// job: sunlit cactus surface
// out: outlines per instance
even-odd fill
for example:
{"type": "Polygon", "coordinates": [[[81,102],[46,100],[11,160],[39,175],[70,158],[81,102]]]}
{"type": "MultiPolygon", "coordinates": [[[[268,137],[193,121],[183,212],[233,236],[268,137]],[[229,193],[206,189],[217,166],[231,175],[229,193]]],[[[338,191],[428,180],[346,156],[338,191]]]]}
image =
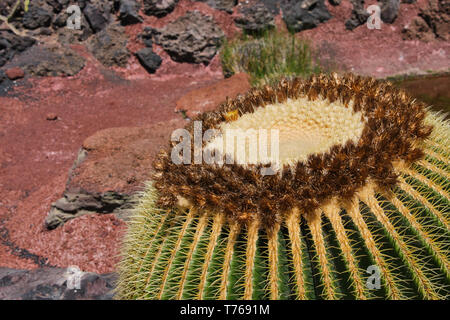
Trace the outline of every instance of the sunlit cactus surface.
{"type": "MultiPolygon", "coordinates": [[[[205,150],[215,150],[220,144],[220,135],[228,129],[279,129],[279,165],[274,175],[261,175],[263,164],[246,162],[239,164],[176,164],[172,161],[170,148],[160,154],[155,164],[155,176],[142,194],[125,239],[117,297],[121,299],[447,299],[449,294],[449,225],[450,129],[445,116],[431,112],[422,104],[388,83],[351,75],[340,76],[334,74],[313,76],[308,80],[283,80],[275,86],[253,89],[243,96],[225,102],[215,111],[203,114],[194,120],[202,121],[202,130],[216,128],[220,134],[202,144],[205,150]]],[[[194,136],[193,121],[186,129],[194,136]]]]}

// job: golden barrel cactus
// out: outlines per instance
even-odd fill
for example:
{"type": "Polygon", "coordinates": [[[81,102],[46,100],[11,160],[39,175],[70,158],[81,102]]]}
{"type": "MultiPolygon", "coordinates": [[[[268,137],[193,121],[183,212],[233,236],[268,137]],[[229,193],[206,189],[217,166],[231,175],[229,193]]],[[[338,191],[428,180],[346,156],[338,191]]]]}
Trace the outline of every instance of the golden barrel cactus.
{"type": "MultiPolygon", "coordinates": [[[[155,163],[155,175],[143,194],[130,223],[119,268],[120,277],[116,297],[123,299],[434,299],[448,299],[450,278],[449,271],[449,175],[450,134],[448,121],[443,116],[432,112],[390,83],[352,75],[339,76],[332,74],[313,76],[308,80],[283,80],[275,86],[249,90],[247,94],[221,104],[216,111],[205,113],[194,119],[202,123],[202,134],[213,128],[216,133],[202,142],[203,149],[215,155],[225,154],[236,161],[232,163],[199,163],[175,164],[171,156],[175,142],[166,151],[162,151],[155,163]],[[244,144],[244,158],[238,158],[230,144],[220,144],[227,129],[277,130],[279,158],[272,174],[261,174],[261,170],[271,165],[258,158],[247,162],[255,150],[244,144]]],[[[195,136],[195,121],[186,127],[191,138],[195,136]]]]}

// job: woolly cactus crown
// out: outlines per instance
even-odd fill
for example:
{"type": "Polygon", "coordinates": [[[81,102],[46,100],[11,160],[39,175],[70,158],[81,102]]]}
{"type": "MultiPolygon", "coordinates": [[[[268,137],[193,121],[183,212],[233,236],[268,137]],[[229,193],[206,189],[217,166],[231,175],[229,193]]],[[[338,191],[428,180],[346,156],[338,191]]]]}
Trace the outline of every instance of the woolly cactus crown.
{"type": "MultiPolygon", "coordinates": [[[[278,129],[281,166],[274,175],[260,175],[263,163],[223,164],[176,164],[171,161],[170,150],[161,152],[155,164],[156,173],[153,183],[144,194],[128,233],[120,269],[119,296],[123,298],[197,298],[201,299],[254,298],[326,298],[423,298],[438,299],[447,297],[449,280],[448,177],[449,136],[448,125],[441,117],[426,110],[423,104],[414,100],[388,83],[351,75],[341,76],[314,76],[307,80],[297,79],[281,81],[277,86],[251,90],[245,95],[224,103],[215,111],[202,114],[196,120],[202,121],[204,131],[215,128],[222,132],[229,128],[254,129],[278,129]],[[366,269],[371,266],[378,268],[382,289],[372,291],[366,282],[366,269]]],[[[207,149],[215,149],[218,136],[202,144],[207,149]]],[[[192,123],[186,127],[193,137],[195,128],[192,123]]]]}
{"type": "MultiPolygon", "coordinates": [[[[167,152],[162,153],[156,165],[155,186],[161,195],[160,203],[167,207],[175,205],[180,197],[188,200],[189,205],[224,212],[228,217],[245,222],[258,218],[267,227],[283,220],[283,215],[296,207],[307,214],[313,212],[325,201],[335,197],[342,201],[351,199],[357,189],[372,181],[379,187],[387,189],[397,182],[394,165],[406,165],[422,157],[424,152],[417,145],[430,134],[432,128],[424,124],[425,110],[422,104],[414,101],[403,92],[396,91],[391,84],[350,76],[343,77],[322,75],[305,82],[298,78],[291,81],[283,81],[273,88],[254,89],[245,96],[221,105],[219,110],[204,114],[197,119],[203,122],[204,129],[219,128],[223,131],[229,128],[280,129],[280,155],[283,166],[278,175],[262,176],[258,165],[196,165],[180,166],[173,163],[167,152]],[[236,120],[229,122],[226,115],[237,111],[240,117],[236,120]]],[[[193,136],[193,124],[187,127],[193,136]]],[[[214,144],[213,140],[206,148],[214,144]]]]}

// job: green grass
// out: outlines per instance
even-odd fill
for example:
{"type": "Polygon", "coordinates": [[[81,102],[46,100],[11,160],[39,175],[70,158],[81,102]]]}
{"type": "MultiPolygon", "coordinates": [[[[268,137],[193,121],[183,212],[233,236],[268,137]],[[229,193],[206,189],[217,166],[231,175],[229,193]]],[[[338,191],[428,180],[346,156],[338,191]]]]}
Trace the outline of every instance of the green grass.
{"type": "Polygon", "coordinates": [[[284,77],[300,76],[305,77],[323,71],[314,60],[314,53],[309,42],[297,38],[290,33],[271,30],[265,32],[259,36],[252,36],[245,34],[235,39],[224,41],[220,53],[222,66],[225,76],[230,76],[236,73],[244,72],[250,75],[252,84],[256,86],[273,83],[284,77]]]}

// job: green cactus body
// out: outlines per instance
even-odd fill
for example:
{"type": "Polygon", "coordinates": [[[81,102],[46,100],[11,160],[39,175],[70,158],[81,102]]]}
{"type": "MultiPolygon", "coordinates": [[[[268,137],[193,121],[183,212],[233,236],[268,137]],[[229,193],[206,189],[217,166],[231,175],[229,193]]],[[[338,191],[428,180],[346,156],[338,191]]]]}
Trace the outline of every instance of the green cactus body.
{"type": "MultiPolygon", "coordinates": [[[[343,194],[330,193],[321,197],[317,196],[318,205],[306,207],[292,200],[276,203],[275,190],[265,194],[273,204],[273,211],[267,211],[265,201],[252,214],[249,208],[243,215],[231,214],[225,207],[208,205],[208,194],[199,199],[200,190],[193,194],[183,189],[184,194],[165,181],[164,188],[186,200],[187,205],[164,205],[165,194],[158,179],[148,184],[132,219],[125,240],[123,258],[119,266],[120,279],[116,296],[121,299],[447,299],[450,291],[449,256],[450,237],[449,222],[450,133],[448,123],[443,116],[427,110],[420,121],[422,128],[433,126],[432,134],[423,134],[422,140],[419,127],[409,142],[422,151],[422,157],[413,157],[407,153],[392,160],[392,171],[397,178],[387,186],[371,172],[354,191],[343,194]],[[376,275],[379,274],[380,287],[376,286],[376,275]],[[281,206],[287,201],[293,206],[281,206]],[[257,213],[266,209],[267,215],[257,213]]],[[[384,86],[370,79],[325,77],[320,76],[305,83],[320,83],[328,92],[336,81],[338,85],[359,83],[365,87],[384,86]]],[[[222,121],[237,106],[229,103],[221,108],[222,121]]],[[[409,103],[410,99],[387,85],[382,94],[396,94],[409,103]]],[[[315,86],[307,86],[297,90],[311,93],[315,86]]],[[[319,87],[309,100],[314,100],[316,95],[324,96],[319,87]]],[[[171,172],[176,169],[167,165],[160,171],[171,172]]],[[[283,179],[272,177],[271,184],[275,181],[280,185],[283,179]]],[[[286,186],[278,194],[288,194],[286,186]]],[[[234,209],[240,209],[236,199],[234,209]]],[[[253,180],[247,178],[246,183],[251,184],[253,180]]],[[[243,187],[235,181],[234,187],[243,187]]],[[[414,128],[412,121],[406,126],[414,128]]],[[[238,170],[235,165],[229,170],[238,170]]],[[[401,142],[396,146],[401,149],[401,142]]]]}

